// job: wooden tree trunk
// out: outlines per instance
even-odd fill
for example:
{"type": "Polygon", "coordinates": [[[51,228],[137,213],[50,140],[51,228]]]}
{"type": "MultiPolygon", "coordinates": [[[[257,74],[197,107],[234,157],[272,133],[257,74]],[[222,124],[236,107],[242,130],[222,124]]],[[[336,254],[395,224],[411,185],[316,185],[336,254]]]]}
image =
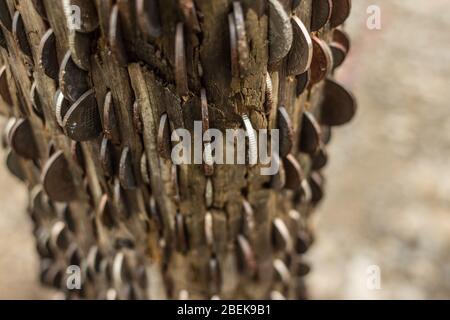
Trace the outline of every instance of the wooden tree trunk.
{"type": "Polygon", "coordinates": [[[340,115],[349,120],[355,111],[350,98],[334,87],[334,81],[324,79],[347,51],[344,33],[331,30],[342,22],[331,13],[343,13],[350,1],[276,0],[182,0],[178,1],[74,0],[54,1],[0,0],[1,48],[0,102],[2,114],[9,118],[4,135],[4,145],[8,149],[7,164],[11,171],[26,183],[30,192],[29,212],[35,226],[36,246],[41,258],[41,278],[43,283],[63,290],[68,298],[173,299],[302,298],[306,296],[303,278],[309,270],[302,257],[312,240],[307,218],[322,196],[323,180],[320,172],[326,161],[325,145],[329,139],[330,125],[338,124],[340,115]],[[280,172],[274,176],[261,175],[261,165],[203,164],[173,164],[170,156],[172,131],[183,127],[194,134],[194,120],[221,130],[243,128],[250,123],[254,129],[280,129],[280,172]],[[80,266],[82,283],[81,289],[68,289],[66,268],[70,265],[80,266]],[[67,24],[76,12],[74,5],[81,9],[80,29],[72,30],[67,24]],[[338,95],[338,114],[328,111],[328,103],[338,95]]]}

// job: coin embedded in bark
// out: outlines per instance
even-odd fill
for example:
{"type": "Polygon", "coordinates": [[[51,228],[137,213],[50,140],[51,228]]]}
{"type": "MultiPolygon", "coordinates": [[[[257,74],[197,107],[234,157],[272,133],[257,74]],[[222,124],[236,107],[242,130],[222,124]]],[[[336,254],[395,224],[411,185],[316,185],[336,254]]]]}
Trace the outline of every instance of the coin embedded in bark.
{"type": "Polygon", "coordinates": [[[330,28],[334,28],[340,25],[345,22],[349,15],[351,10],[351,0],[332,0],[332,10],[330,20],[330,28]]]}
{"type": "Polygon", "coordinates": [[[78,14],[77,18],[79,23],[75,25],[71,26],[73,28],[69,31],[75,31],[82,33],[89,33],[95,30],[99,25],[99,20],[96,9],[95,2],[90,0],[63,0],[64,13],[65,13],[67,21],[71,23],[74,16],[78,14]],[[76,10],[73,9],[76,8],[76,10]]]}
{"type": "Polygon", "coordinates": [[[321,139],[322,143],[326,145],[327,144],[331,141],[332,135],[332,131],[330,126],[322,125],[321,126],[321,139]]]}
{"type": "Polygon", "coordinates": [[[331,16],[332,10],[332,0],[313,0],[312,3],[311,29],[312,32],[317,31],[323,27],[329,20],[331,16]]]}
{"type": "Polygon", "coordinates": [[[326,165],[328,161],[328,156],[324,147],[320,147],[318,151],[313,157],[312,160],[311,169],[317,171],[318,171],[324,168],[326,165]]]}
{"type": "Polygon", "coordinates": [[[39,46],[38,50],[39,64],[42,69],[43,69],[45,74],[51,78],[57,81],[59,72],[59,65],[57,56],[56,39],[53,30],[49,29],[44,35],[41,40],[39,46]]]}
{"type": "Polygon", "coordinates": [[[291,22],[289,16],[284,9],[283,5],[277,0],[269,0],[269,19],[270,17],[269,25],[269,62],[274,63],[278,62],[286,56],[291,48],[292,43],[293,39],[293,32],[291,22]]]}
{"type": "Polygon", "coordinates": [[[30,47],[27,36],[27,32],[25,29],[22,18],[19,11],[15,11],[13,18],[12,27],[12,31],[14,39],[17,43],[21,51],[26,55],[30,57],[32,56],[31,48],[30,47]]]}
{"type": "Polygon", "coordinates": [[[105,97],[103,109],[103,130],[106,137],[111,140],[113,144],[120,144],[119,126],[117,121],[115,112],[115,108],[111,91],[108,91],[105,97]]]}
{"type": "Polygon", "coordinates": [[[347,53],[345,49],[345,47],[338,43],[334,42],[333,41],[330,45],[330,49],[332,53],[333,59],[333,69],[338,68],[344,61],[346,57],[347,53]]]}
{"type": "Polygon", "coordinates": [[[315,154],[320,143],[320,137],[321,133],[320,131],[320,127],[315,118],[309,111],[305,111],[302,116],[301,133],[300,137],[299,150],[302,152],[310,154],[315,154]]]}
{"type": "Polygon", "coordinates": [[[67,136],[72,139],[78,141],[87,141],[96,137],[102,131],[94,89],[90,89],[84,94],[72,105],[63,118],[63,127],[67,136]]]}
{"type": "Polygon", "coordinates": [[[90,71],[90,59],[91,39],[91,35],[71,30],[68,35],[69,39],[69,45],[73,62],[81,69],[86,71],[90,71]]]}
{"type": "Polygon", "coordinates": [[[188,248],[188,240],[186,227],[183,215],[178,212],[175,216],[175,228],[176,240],[177,248],[180,252],[185,253],[187,252],[188,248]]]}
{"type": "Polygon", "coordinates": [[[54,100],[55,110],[56,119],[58,123],[62,128],[63,126],[63,120],[65,115],[70,108],[70,102],[63,95],[59,89],[58,89],[55,94],[54,100]]]}
{"type": "Polygon", "coordinates": [[[84,155],[81,144],[77,141],[71,141],[70,147],[72,158],[79,167],[85,172],[85,160],[84,155]]]}
{"type": "Polygon", "coordinates": [[[43,19],[47,21],[48,20],[47,16],[46,11],[43,0],[32,0],[33,4],[34,7],[36,11],[41,17],[43,19]]]}
{"type": "Polygon", "coordinates": [[[317,172],[312,172],[308,180],[311,189],[312,195],[312,197],[311,202],[315,205],[320,202],[320,201],[323,197],[323,188],[324,180],[322,176],[317,172]]]}
{"type": "Polygon", "coordinates": [[[11,147],[18,155],[23,157],[27,159],[31,159],[35,160],[39,158],[39,152],[35,140],[31,125],[28,119],[18,119],[15,123],[11,130],[10,135],[10,143],[11,147]]]}
{"type": "Polygon", "coordinates": [[[238,243],[237,250],[241,268],[242,269],[249,274],[250,278],[251,277],[255,276],[257,272],[257,264],[254,252],[245,236],[239,234],[237,240],[238,243]]]}
{"type": "Polygon", "coordinates": [[[212,176],[214,173],[214,169],[212,156],[211,143],[211,139],[207,133],[209,129],[209,119],[208,104],[206,95],[206,91],[203,87],[201,90],[201,103],[202,125],[202,130],[204,137],[204,142],[203,146],[204,150],[204,165],[203,165],[205,176],[212,176]]]}
{"type": "Polygon", "coordinates": [[[195,5],[194,0],[180,0],[180,4],[181,10],[182,11],[187,25],[192,31],[199,32],[201,31],[199,22],[198,20],[197,13],[195,5]]]}
{"type": "Polygon", "coordinates": [[[51,156],[45,164],[42,173],[41,179],[43,187],[49,198],[55,201],[68,202],[76,199],[76,188],[66,159],[62,151],[57,151],[51,156]]]}
{"type": "Polygon", "coordinates": [[[298,75],[303,73],[307,71],[311,64],[313,53],[313,43],[308,31],[301,20],[297,17],[293,16],[291,20],[292,21],[293,37],[292,47],[289,53],[288,60],[287,69],[288,75],[298,75]]]}
{"type": "Polygon", "coordinates": [[[346,32],[341,29],[334,29],[333,32],[333,42],[335,42],[341,44],[345,49],[347,53],[350,51],[350,40],[346,32]]]}
{"type": "Polygon", "coordinates": [[[280,259],[275,259],[273,263],[273,266],[276,272],[275,273],[278,279],[278,280],[282,281],[285,286],[288,286],[291,279],[290,271],[289,270],[284,262],[280,259]]]}
{"type": "Polygon", "coordinates": [[[42,119],[44,119],[41,101],[39,95],[37,91],[37,85],[36,81],[34,81],[31,88],[30,92],[30,96],[32,104],[33,110],[37,116],[38,116],[42,119]]]}
{"type": "Polygon", "coordinates": [[[276,174],[272,176],[270,186],[276,190],[281,190],[284,188],[286,181],[286,174],[284,168],[283,163],[278,155],[272,155],[272,159],[273,163],[277,163],[279,168],[277,173],[276,174]]]}
{"type": "Polygon", "coordinates": [[[166,159],[170,159],[171,157],[171,145],[170,141],[171,141],[169,120],[166,112],[161,116],[160,120],[157,139],[157,144],[159,155],[166,159]]]}
{"type": "Polygon", "coordinates": [[[175,80],[178,94],[181,96],[188,96],[189,92],[187,75],[185,50],[184,35],[184,27],[182,22],[178,23],[176,28],[175,43],[175,80]]]}
{"type": "Polygon", "coordinates": [[[301,182],[303,178],[303,171],[300,165],[295,157],[291,154],[290,154],[283,158],[283,162],[286,173],[286,181],[285,188],[295,191],[301,188],[301,182]]]}
{"type": "Polygon", "coordinates": [[[114,168],[113,161],[113,156],[111,143],[109,139],[108,140],[106,136],[104,136],[101,143],[100,150],[100,162],[105,175],[108,177],[112,177],[114,168]]]}
{"type": "Polygon", "coordinates": [[[0,95],[4,102],[10,107],[12,107],[13,103],[9,89],[7,74],[6,65],[0,68],[0,95]]]}
{"type": "Polygon", "coordinates": [[[233,1],[233,11],[235,24],[236,28],[237,42],[237,48],[238,52],[239,60],[240,71],[246,71],[248,66],[249,54],[249,49],[248,45],[245,24],[245,19],[242,7],[240,1],[233,1]]]}
{"type": "Polygon", "coordinates": [[[238,46],[237,41],[236,28],[233,14],[230,13],[228,16],[229,33],[230,39],[230,51],[231,65],[231,69],[232,77],[239,77],[239,58],[237,46],[238,46]]]}
{"type": "Polygon", "coordinates": [[[17,154],[13,151],[9,150],[6,156],[6,165],[11,174],[15,176],[17,178],[22,181],[26,181],[26,176],[24,171],[21,165],[20,159],[17,154]]]}
{"type": "Polygon", "coordinates": [[[72,59],[70,50],[68,50],[65,55],[61,63],[59,74],[59,81],[60,89],[65,98],[72,102],[76,101],[88,90],[87,73],[76,65],[72,59]]]}
{"type": "Polygon", "coordinates": [[[143,129],[143,126],[141,114],[141,107],[140,103],[137,102],[139,101],[135,101],[133,104],[133,110],[132,108],[133,114],[133,123],[135,128],[138,133],[142,133],[143,129]]]}
{"type": "Polygon", "coordinates": [[[325,83],[324,92],[324,97],[320,107],[320,123],[329,126],[338,126],[347,123],[352,119],[356,112],[357,106],[352,94],[342,86],[333,80],[327,79],[325,83]]]}
{"type": "Polygon", "coordinates": [[[0,0],[0,21],[1,25],[9,31],[13,30],[12,29],[12,20],[11,18],[9,9],[7,4],[7,0],[0,0]]]}
{"type": "Polygon", "coordinates": [[[131,155],[131,151],[127,145],[122,151],[119,164],[119,177],[122,187],[126,190],[136,189],[136,180],[134,175],[132,159],[131,155]]]}
{"type": "Polygon", "coordinates": [[[140,160],[140,170],[143,181],[145,184],[150,185],[151,183],[150,178],[149,167],[146,155],[147,154],[143,153],[140,160]]]}
{"type": "Polygon", "coordinates": [[[317,83],[323,80],[329,73],[331,69],[332,65],[332,55],[330,50],[326,42],[322,40],[315,36],[312,37],[313,43],[313,57],[311,65],[311,78],[310,82],[312,85],[317,83]]]}
{"type": "Polygon", "coordinates": [[[136,0],[136,12],[137,22],[140,30],[145,36],[148,40],[157,38],[161,35],[162,31],[159,9],[158,0],[136,0]]]}
{"type": "Polygon", "coordinates": [[[272,234],[273,242],[276,248],[280,250],[284,250],[288,252],[291,252],[293,248],[293,242],[289,231],[285,223],[282,219],[278,218],[275,218],[272,223],[272,234]]]}
{"type": "Polygon", "coordinates": [[[292,148],[293,144],[293,130],[292,123],[290,117],[288,113],[284,107],[278,107],[278,115],[277,122],[279,131],[280,129],[279,155],[283,158],[288,155],[292,148]]]}
{"type": "Polygon", "coordinates": [[[125,64],[127,60],[126,50],[121,27],[121,23],[119,13],[119,8],[117,3],[112,8],[109,21],[109,25],[108,40],[113,54],[116,58],[119,63],[125,64]]]}
{"type": "Polygon", "coordinates": [[[310,82],[311,74],[310,70],[307,70],[307,71],[301,74],[296,77],[297,81],[296,86],[296,91],[297,97],[301,95],[305,90],[308,86],[310,82]]]}
{"type": "Polygon", "coordinates": [[[104,194],[101,199],[97,208],[97,215],[100,219],[102,225],[108,229],[112,229],[115,225],[113,206],[112,206],[110,201],[107,195],[105,194],[104,194]]]}

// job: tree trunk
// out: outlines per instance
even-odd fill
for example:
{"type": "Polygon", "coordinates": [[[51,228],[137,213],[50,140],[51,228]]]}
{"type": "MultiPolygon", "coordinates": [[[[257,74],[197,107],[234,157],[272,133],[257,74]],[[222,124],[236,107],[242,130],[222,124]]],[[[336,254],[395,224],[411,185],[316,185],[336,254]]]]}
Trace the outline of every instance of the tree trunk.
{"type": "MultiPolygon", "coordinates": [[[[183,298],[202,299],[216,298],[227,299],[306,298],[303,278],[309,270],[302,257],[313,240],[307,219],[323,194],[322,169],[326,162],[325,145],[330,139],[330,127],[348,121],[356,111],[351,95],[331,79],[332,70],[341,63],[348,50],[347,38],[341,30],[334,30],[348,15],[350,0],[240,0],[135,0],[62,0],[0,0],[1,44],[0,104],[2,113],[9,119],[4,131],[4,146],[8,149],[7,164],[12,172],[26,183],[30,192],[29,214],[33,221],[43,283],[63,290],[68,298],[171,299],[183,298]],[[202,129],[248,129],[280,129],[279,157],[272,153],[272,161],[279,159],[280,169],[276,175],[261,175],[262,164],[210,164],[173,164],[171,133],[180,128],[186,129],[194,136],[194,121],[202,121],[202,129]],[[73,290],[67,266],[80,266],[81,288],[73,290]]],[[[250,136],[245,150],[251,158],[253,147],[250,136]]],[[[212,144],[204,140],[205,154],[212,144]]]]}

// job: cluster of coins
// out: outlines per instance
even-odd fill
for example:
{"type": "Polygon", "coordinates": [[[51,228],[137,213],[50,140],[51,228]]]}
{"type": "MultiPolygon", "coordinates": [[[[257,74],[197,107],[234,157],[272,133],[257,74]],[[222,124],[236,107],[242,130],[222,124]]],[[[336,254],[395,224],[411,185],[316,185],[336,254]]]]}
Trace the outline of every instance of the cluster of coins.
{"type": "Polygon", "coordinates": [[[325,146],[331,138],[331,128],[349,122],[357,108],[352,95],[332,78],[334,69],[342,64],[349,50],[349,39],[340,26],[350,13],[351,0],[269,0],[265,1],[121,0],[0,0],[0,111],[8,120],[3,132],[3,144],[7,151],[6,165],[14,175],[26,183],[30,191],[29,213],[33,221],[42,283],[60,289],[69,298],[132,299],[166,299],[306,298],[304,276],[310,271],[302,256],[313,241],[307,221],[312,210],[322,198],[324,181],[321,172],[327,161],[325,146]],[[194,132],[194,121],[202,121],[202,132],[206,135],[209,129],[245,128],[248,138],[246,152],[250,165],[230,165],[213,163],[212,137],[202,138],[205,163],[175,165],[171,158],[173,132],[180,127],[194,132]],[[280,129],[280,153],[271,160],[278,162],[280,169],[275,176],[261,176],[257,158],[255,129],[280,129]],[[81,289],[67,286],[67,266],[77,265],[81,271],[81,289]]]}

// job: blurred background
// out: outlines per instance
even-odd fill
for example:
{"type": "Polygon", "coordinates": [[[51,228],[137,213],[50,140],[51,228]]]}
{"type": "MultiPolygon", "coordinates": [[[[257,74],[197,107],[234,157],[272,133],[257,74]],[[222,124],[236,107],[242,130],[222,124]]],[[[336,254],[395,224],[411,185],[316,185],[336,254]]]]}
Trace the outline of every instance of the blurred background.
{"type": "MultiPolygon", "coordinates": [[[[352,14],[346,26],[352,40],[351,54],[336,77],[353,91],[358,101],[359,109],[356,117],[351,124],[334,130],[329,152],[331,160],[326,170],[327,182],[327,196],[313,218],[317,240],[307,257],[313,268],[308,280],[310,294],[313,299],[450,299],[450,39],[449,0],[354,0],[352,14]],[[366,12],[369,5],[378,5],[381,10],[381,30],[370,30],[365,26],[369,16],[366,12]],[[369,290],[367,286],[367,269],[374,265],[380,267],[380,290],[369,290]]],[[[41,287],[37,280],[38,265],[31,233],[31,225],[25,212],[27,198],[24,187],[10,175],[2,164],[0,171],[0,299],[43,299],[55,297],[54,293],[41,287]]]]}

